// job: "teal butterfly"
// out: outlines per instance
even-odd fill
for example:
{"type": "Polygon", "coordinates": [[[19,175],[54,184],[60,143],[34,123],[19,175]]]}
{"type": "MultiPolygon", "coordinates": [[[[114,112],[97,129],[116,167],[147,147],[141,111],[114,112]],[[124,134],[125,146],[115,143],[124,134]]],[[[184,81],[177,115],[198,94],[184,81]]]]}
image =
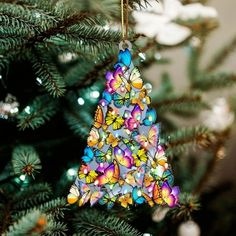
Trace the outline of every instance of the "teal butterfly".
{"type": "Polygon", "coordinates": [[[114,105],[118,108],[120,108],[124,106],[128,107],[130,104],[130,95],[131,94],[127,93],[123,96],[117,93],[114,93],[113,95],[113,99],[114,105]]]}
{"type": "Polygon", "coordinates": [[[142,190],[137,187],[134,187],[132,193],[132,197],[135,203],[140,204],[144,203],[145,201],[145,199],[142,194],[142,190]]]}
{"type": "Polygon", "coordinates": [[[115,202],[117,197],[116,196],[110,197],[108,193],[106,194],[100,199],[99,200],[99,204],[103,205],[107,205],[107,208],[110,209],[114,206],[115,202]]]}
{"type": "Polygon", "coordinates": [[[97,164],[98,163],[102,163],[106,162],[111,163],[112,161],[112,149],[110,148],[106,151],[108,152],[104,152],[102,151],[97,149],[95,152],[95,156],[97,164]]]}

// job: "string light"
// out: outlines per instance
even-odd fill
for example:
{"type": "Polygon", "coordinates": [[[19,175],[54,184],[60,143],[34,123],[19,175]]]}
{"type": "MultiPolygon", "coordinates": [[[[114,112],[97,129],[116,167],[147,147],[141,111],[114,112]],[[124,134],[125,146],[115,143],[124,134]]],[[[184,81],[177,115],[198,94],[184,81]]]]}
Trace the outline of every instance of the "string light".
{"type": "Polygon", "coordinates": [[[90,96],[93,98],[98,98],[100,95],[99,91],[92,91],[91,93],[90,91],[90,96]]]}
{"type": "Polygon", "coordinates": [[[37,83],[41,85],[42,84],[42,80],[38,77],[37,76],[36,81],[39,82],[37,83]]]}
{"type": "Polygon", "coordinates": [[[24,182],[26,178],[26,175],[20,175],[19,179],[24,182]]]}
{"type": "Polygon", "coordinates": [[[28,106],[24,109],[27,114],[30,114],[30,106],[28,106]]]}
{"type": "Polygon", "coordinates": [[[84,100],[82,97],[79,97],[77,101],[79,105],[82,105],[80,106],[84,105],[85,101],[84,100]]]}

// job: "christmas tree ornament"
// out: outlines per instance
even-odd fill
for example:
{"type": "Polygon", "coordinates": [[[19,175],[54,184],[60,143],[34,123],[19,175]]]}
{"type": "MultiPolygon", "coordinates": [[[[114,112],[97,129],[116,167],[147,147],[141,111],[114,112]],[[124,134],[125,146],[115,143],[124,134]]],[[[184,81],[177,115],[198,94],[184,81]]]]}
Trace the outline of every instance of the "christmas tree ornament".
{"type": "MultiPolygon", "coordinates": [[[[162,205],[167,205],[173,208],[178,202],[179,188],[173,185],[173,176],[163,146],[159,143],[160,125],[156,123],[157,115],[155,110],[149,106],[151,102],[150,93],[153,87],[149,84],[144,84],[139,69],[132,64],[131,49],[132,45],[127,39],[127,20],[126,22],[126,31],[122,26],[123,38],[119,46],[120,50],[117,62],[114,67],[114,71],[108,71],[106,74],[106,87],[98,104],[94,119],[94,123],[88,136],[87,142],[87,146],[82,157],[82,164],[78,171],[78,175],[75,182],[72,186],[67,199],[70,204],[77,203],[81,206],[88,202],[92,206],[96,203],[107,206],[109,209],[116,204],[126,208],[132,205],[137,205],[146,203],[153,207],[155,204],[162,205]]],[[[122,12],[122,25],[124,27],[123,0],[121,6],[122,12]]],[[[125,8],[128,9],[128,3],[125,8]]]]}
{"type": "Polygon", "coordinates": [[[15,96],[11,95],[12,94],[7,94],[7,95],[4,101],[0,101],[0,118],[5,119],[11,118],[15,117],[18,113],[19,109],[19,104],[15,96]]]}
{"type": "Polygon", "coordinates": [[[191,220],[181,223],[178,229],[178,236],[200,236],[201,233],[199,225],[195,222],[191,220]]]}

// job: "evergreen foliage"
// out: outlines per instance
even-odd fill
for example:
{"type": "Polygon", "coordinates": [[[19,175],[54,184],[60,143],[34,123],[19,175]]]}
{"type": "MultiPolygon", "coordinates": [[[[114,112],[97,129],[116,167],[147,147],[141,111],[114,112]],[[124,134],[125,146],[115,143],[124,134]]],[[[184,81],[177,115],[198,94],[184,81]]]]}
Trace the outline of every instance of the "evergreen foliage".
{"type": "MultiPolygon", "coordinates": [[[[20,103],[19,112],[15,119],[2,120],[0,114],[0,153],[1,157],[0,190],[0,234],[6,236],[42,235],[46,236],[83,235],[113,235],[130,236],[141,235],[145,232],[151,232],[155,235],[173,235],[181,221],[193,219],[204,225],[200,218],[205,214],[203,207],[210,209],[209,200],[215,196],[213,191],[207,196],[201,191],[202,185],[206,183],[216,161],[221,159],[229,134],[229,129],[218,133],[194,122],[190,124],[184,121],[197,117],[202,111],[210,108],[210,104],[205,95],[212,90],[235,86],[236,78],[235,72],[218,70],[236,46],[235,37],[220,49],[205,66],[201,66],[201,59],[204,52],[204,46],[210,31],[204,23],[192,27],[194,37],[198,37],[201,45],[194,46],[189,38],[177,47],[188,47],[186,74],[189,84],[187,91],[176,91],[171,75],[167,72],[162,75],[160,85],[151,93],[153,106],[157,112],[157,119],[162,125],[160,141],[166,148],[166,155],[170,157],[178,185],[183,193],[180,199],[180,207],[170,210],[162,222],[153,224],[151,217],[153,210],[145,206],[127,210],[116,207],[107,211],[100,207],[94,209],[71,207],[67,205],[65,197],[76,175],[75,165],[83,154],[83,149],[92,124],[97,101],[104,88],[104,73],[114,65],[121,36],[120,27],[120,0],[0,0],[0,102],[7,93],[13,93],[20,103]],[[198,158],[201,151],[203,158],[198,158]],[[91,95],[96,91],[96,97],[91,95]]],[[[133,59],[142,70],[154,64],[160,65],[171,63],[169,58],[158,58],[156,54],[171,48],[159,44],[154,40],[135,33],[133,27],[135,23],[130,14],[130,40],[133,45],[133,59]],[[146,61],[140,61],[139,52],[145,53],[146,61]]],[[[129,10],[144,8],[149,4],[148,0],[129,0],[129,10]]],[[[232,216],[227,219],[226,226],[235,221],[232,216]]],[[[232,98],[232,106],[235,106],[235,98],[232,98]]],[[[182,3],[196,2],[187,0],[182,3]]],[[[229,197],[226,203],[231,204],[229,197]]],[[[143,78],[147,83],[149,78],[143,78]]]]}

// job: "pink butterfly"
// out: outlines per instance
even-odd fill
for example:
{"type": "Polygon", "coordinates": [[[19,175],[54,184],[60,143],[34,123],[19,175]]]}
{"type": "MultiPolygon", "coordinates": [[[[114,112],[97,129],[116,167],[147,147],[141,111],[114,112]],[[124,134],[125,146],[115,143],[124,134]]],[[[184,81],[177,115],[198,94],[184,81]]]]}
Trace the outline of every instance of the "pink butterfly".
{"type": "Polygon", "coordinates": [[[162,198],[168,205],[168,206],[172,207],[176,206],[178,202],[179,196],[180,191],[178,186],[176,186],[171,189],[171,188],[168,183],[169,182],[164,182],[161,188],[161,194],[162,198]]]}
{"type": "Polygon", "coordinates": [[[146,136],[142,134],[137,135],[134,137],[137,142],[144,148],[147,150],[148,150],[153,147],[156,148],[157,148],[158,141],[159,127],[156,125],[152,125],[149,130],[147,136],[146,136]]]}
{"type": "Polygon", "coordinates": [[[119,163],[120,164],[128,168],[131,168],[133,164],[133,160],[134,161],[132,156],[132,152],[127,148],[124,150],[120,149],[119,147],[115,147],[114,150],[114,154],[116,158],[119,163]]]}
{"type": "Polygon", "coordinates": [[[141,109],[139,105],[135,105],[135,106],[132,111],[130,115],[130,117],[129,117],[125,120],[125,124],[126,128],[130,130],[131,131],[138,127],[141,121],[142,110],[141,109]]]}

